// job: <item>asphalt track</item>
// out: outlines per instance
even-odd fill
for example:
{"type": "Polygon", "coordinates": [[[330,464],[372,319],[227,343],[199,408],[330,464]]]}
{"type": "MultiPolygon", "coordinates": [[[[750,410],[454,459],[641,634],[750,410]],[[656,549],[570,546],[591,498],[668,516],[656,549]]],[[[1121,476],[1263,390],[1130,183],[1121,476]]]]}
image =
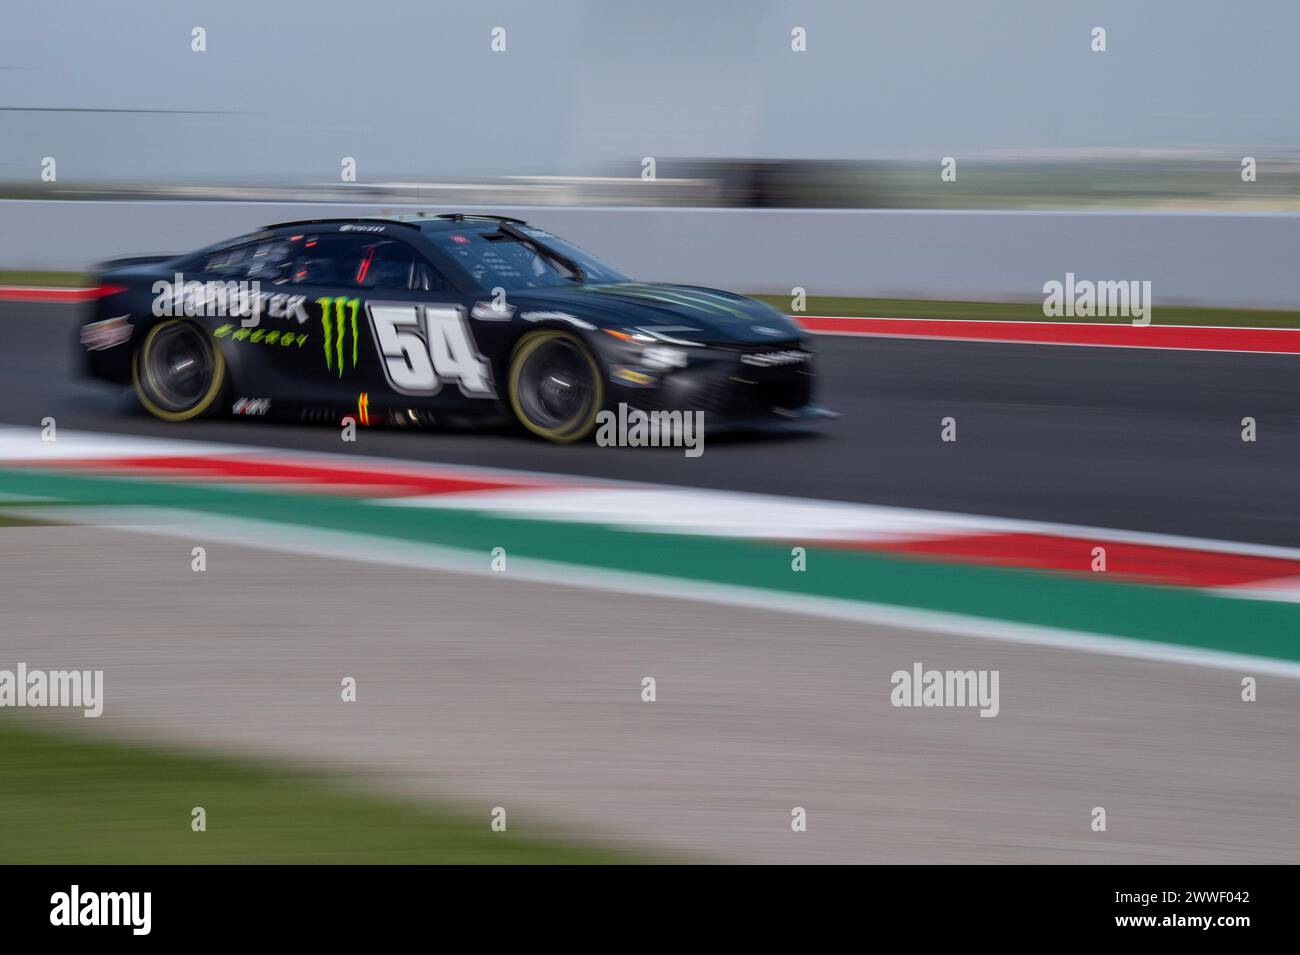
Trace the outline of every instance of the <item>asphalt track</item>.
{"type": "Polygon", "coordinates": [[[44,416],[54,416],[60,427],[308,449],[884,504],[1294,546],[1300,538],[1300,357],[1247,354],[819,336],[823,402],[844,416],[804,434],[721,437],[708,440],[703,456],[688,460],[679,450],[549,446],[511,431],[416,433],[364,430],[356,444],[343,444],[336,429],[238,421],[167,424],[130,411],[120,394],[75,377],[75,336],[84,305],[0,303],[0,422],[37,426],[44,416]],[[957,442],[940,441],[941,419],[956,418],[957,442]],[[1242,417],[1256,418],[1258,441],[1241,441],[1242,417]]]}

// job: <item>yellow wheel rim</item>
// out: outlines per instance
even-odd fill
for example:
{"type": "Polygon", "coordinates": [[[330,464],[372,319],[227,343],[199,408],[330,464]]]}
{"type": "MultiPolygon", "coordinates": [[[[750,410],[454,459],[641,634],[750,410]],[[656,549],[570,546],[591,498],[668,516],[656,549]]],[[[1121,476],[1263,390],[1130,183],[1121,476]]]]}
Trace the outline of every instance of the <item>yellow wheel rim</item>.
{"type": "Polygon", "coordinates": [[[589,434],[596,424],[596,417],[603,404],[603,381],[599,366],[586,343],[578,335],[558,329],[542,329],[525,334],[516,347],[511,362],[509,377],[509,396],[512,409],[517,419],[531,432],[556,443],[569,443],[577,441],[589,434]],[[529,357],[545,344],[558,340],[573,343],[591,369],[594,386],[590,406],[562,426],[550,428],[531,420],[522,408],[519,397],[520,376],[529,357]]]}
{"type": "Polygon", "coordinates": [[[142,405],[153,415],[161,419],[174,422],[193,419],[208,411],[219,395],[225,379],[225,364],[220,348],[208,338],[214,357],[214,372],[210,387],[193,407],[180,411],[173,411],[160,406],[150,398],[141,382],[141,355],[147,355],[160,331],[169,326],[183,323],[175,318],[157,324],[149,331],[141,347],[134,352],[132,358],[132,379],[135,392],[142,405]]]}

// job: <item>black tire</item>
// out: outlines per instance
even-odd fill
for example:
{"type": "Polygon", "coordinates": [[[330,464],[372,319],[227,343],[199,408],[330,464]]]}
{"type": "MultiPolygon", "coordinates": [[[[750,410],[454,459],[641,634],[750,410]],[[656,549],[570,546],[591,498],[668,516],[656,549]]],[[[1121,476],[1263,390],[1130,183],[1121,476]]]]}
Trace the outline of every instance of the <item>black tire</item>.
{"type": "Polygon", "coordinates": [[[227,375],[224,359],[216,343],[205,330],[189,322],[172,319],[154,325],[132,357],[132,375],[135,392],[142,406],[157,418],[169,421],[183,421],[214,413],[224,389],[227,375]]]}
{"type": "Polygon", "coordinates": [[[547,328],[529,332],[518,341],[512,355],[509,371],[509,400],[516,418],[531,432],[556,443],[571,443],[586,437],[593,429],[604,399],[603,377],[598,361],[582,338],[569,331],[547,328]]]}

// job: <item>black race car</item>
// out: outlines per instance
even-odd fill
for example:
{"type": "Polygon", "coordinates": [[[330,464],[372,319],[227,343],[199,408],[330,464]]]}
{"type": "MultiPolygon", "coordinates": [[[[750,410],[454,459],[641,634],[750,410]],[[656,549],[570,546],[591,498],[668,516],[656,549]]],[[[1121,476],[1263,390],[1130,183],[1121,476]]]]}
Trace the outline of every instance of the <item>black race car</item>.
{"type": "Polygon", "coordinates": [[[448,213],[444,215],[312,220],[279,224],[187,255],[113,260],[100,270],[94,319],[80,330],[89,374],[113,382],[132,383],[141,404],[160,419],[179,421],[220,413],[322,421],[415,426],[514,418],[537,435],[561,443],[589,435],[601,410],[621,404],[644,411],[704,411],[707,428],[759,427],[827,415],[813,403],[814,363],[806,338],[789,318],[761,302],[711,289],[636,282],[571,244],[515,218],[448,213]]]}

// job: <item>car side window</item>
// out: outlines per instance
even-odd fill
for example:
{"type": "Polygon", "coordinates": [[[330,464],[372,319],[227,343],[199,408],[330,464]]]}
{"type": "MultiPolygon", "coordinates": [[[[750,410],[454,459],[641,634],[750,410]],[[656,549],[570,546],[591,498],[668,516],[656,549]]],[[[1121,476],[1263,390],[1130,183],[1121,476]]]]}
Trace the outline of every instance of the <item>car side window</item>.
{"type": "Polygon", "coordinates": [[[390,289],[407,290],[413,288],[413,274],[417,258],[412,248],[404,243],[385,239],[369,239],[364,242],[362,252],[353,276],[356,287],[371,289],[390,289]]]}
{"type": "Polygon", "coordinates": [[[246,258],[241,263],[240,273],[243,278],[276,284],[282,284],[286,279],[294,259],[294,243],[288,239],[278,238],[255,243],[245,247],[248,251],[246,258]]]}
{"type": "Polygon", "coordinates": [[[277,282],[298,285],[325,285],[329,286],[348,285],[349,261],[357,258],[360,250],[357,242],[348,236],[305,234],[292,236],[288,240],[291,250],[290,265],[277,282]]]}
{"type": "Polygon", "coordinates": [[[410,287],[412,290],[442,293],[449,291],[451,287],[442,274],[430,264],[422,259],[417,257],[412,273],[412,282],[410,287]]]}
{"type": "Polygon", "coordinates": [[[442,274],[406,243],[382,237],[371,236],[304,233],[221,247],[202,253],[185,262],[183,267],[197,278],[256,280],[269,285],[321,285],[359,289],[446,292],[451,287],[442,274]]]}
{"type": "Polygon", "coordinates": [[[175,267],[189,278],[199,279],[236,278],[242,276],[242,269],[256,243],[248,239],[233,239],[189,254],[177,259],[175,267]]]}
{"type": "Polygon", "coordinates": [[[442,288],[444,283],[408,244],[381,236],[326,234],[295,236],[289,240],[294,247],[294,262],[285,279],[291,284],[326,285],[345,288],[383,290],[407,290],[427,285],[431,289],[442,288]]]}
{"type": "Polygon", "coordinates": [[[193,268],[202,276],[227,277],[235,277],[241,275],[252,250],[252,245],[240,245],[215,251],[194,262],[193,268]]]}
{"type": "Polygon", "coordinates": [[[196,279],[239,278],[243,276],[255,243],[245,243],[236,245],[229,245],[209,250],[191,257],[181,263],[181,270],[196,279]]]}

